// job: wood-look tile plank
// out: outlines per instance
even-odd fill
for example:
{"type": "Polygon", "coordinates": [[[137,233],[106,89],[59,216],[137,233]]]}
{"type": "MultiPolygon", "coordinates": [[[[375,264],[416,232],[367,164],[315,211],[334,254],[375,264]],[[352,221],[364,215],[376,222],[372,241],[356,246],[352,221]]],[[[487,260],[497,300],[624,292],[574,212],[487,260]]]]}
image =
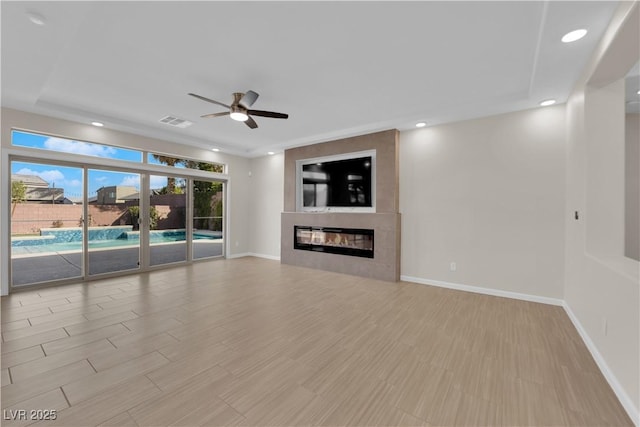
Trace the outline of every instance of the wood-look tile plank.
{"type": "Polygon", "coordinates": [[[261,401],[243,414],[246,417],[248,422],[256,426],[261,425],[295,425],[291,422],[296,419],[299,413],[303,411],[316,397],[316,394],[307,389],[296,384],[284,383],[281,388],[273,390],[261,401]]]}
{"type": "Polygon", "coordinates": [[[50,314],[52,313],[49,307],[45,307],[35,308],[18,306],[18,307],[3,308],[0,314],[1,320],[2,318],[2,323],[28,319],[29,317],[33,317],[50,314]]]}
{"type": "Polygon", "coordinates": [[[129,309],[120,307],[116,307],[108,309],[103,309],[86,313],[84,313],[84,317],[88,320],[96,320],[104,318],[110,316],[116,316],[123,313],[130,311],[129,309]]]}
{"type": "Polygon", "coordinates": [[[69,336],[65,334],[63,338],[46,342],[42,346],[46,354],[50,355],[71,349],[72,348],[82,345],[128,332],[128,329],[119,323],[118,324],[107,326],[85,333],[77,335],[69,336]]]}
{"type": "MultiPolygon", "coordinates": [[[[312,400],[298,410],[292,417],[289,425],[294,426],[326,426],[330,424],[325,420],[333,413],[340,403],[337,399],[328,399],[323,396],[316,395],[312,400]]],[[[256,425],[254,423],[250,425],[256,425]]]]}
{"type": "Polygon", "coordinates": [[[58,328],[53,330],[43,332],[9,341],[2,344],[2,354],[13,352],[42,344],[45,344],[63,338],[68,337],[67,332],[62,328],[58,328]]]}
{"type": "Polygon", "coordinates": [[[565,414],[558,403],[557,397],[552,387],[543,386],[536,383],[520,379],[514,379],[505,375],[504,379],[505,383],[502,411],[503,422],[508,425],[562,425],[566,424],[565,414]]]}
{"type": "Polygon", "coordinates": [[[183,384],[191,381],[196,377],[206,371],[208,376],[222,382],[231,380],[232,376],[229,372],[215,364],[216,360],[214,352],[210,353],[208,348],[205,352],[196,353],[189,357],[169,363],[148,373],[147,377],[153,381],[159,388],[165,391],[174,389],[183,384]]]}
{"type": "Polygon", "coordinates": [[[64,305],[60,306],[52,306],[48,308],[55,314],[67,312],[71,315],[72,314],[82,314],[102,310],[102,307],[98,306],[102,299],[112,300],[107,297],[99,297],[101,298],[91,299],[86,301],[82,301],[74,302],[64,305]]]}
{"type": "MultiPolygon", "coordinates": [[[[201,351],[206,348],[211,346],[218,345],[218,347],[210,347],[213,349],[222,348],[229,350],[227,346],[222,343],[229,332],[221,328],[216,328],[204,332],[186,339],[181,340],[169,345],[163,347],[160,351],[164,356],[171,360],[177,360],[189,356],[194,352],[201,351]]],[[[226,358],[222,358],[217,362],[222,363],[227,359],[226,358]]],[[[216,354],[221,354],[217,350],[216,354]]]]}
{"type": "Polygon", "coordinates": [[[396,399],[397,391],[394,387],[383,381],[363,375],[355,375],[341,380],[339,386],[321,395],[326,398],[338,401],[338,405],[328,417],[325,422],[332,425],[376,425],[380,423],[384,413],[392,408],[392,402],[396,399]],[[360,392],[355,390],[368,390],[365,392],[360,392]]]}
{"type": "Polygon", "coordinates": [[[7,332],[12,331],[18,329],[26,328],[31,326],[32,325],[29,320],[30,319],[21,319],[23,320],[18,320],[11,322],[2,323],[2,330],[3,336],[5,332],[7,332]]]}
{"type": "Polygon", "coordinates": [[[137,406],[129,412],[136,422],[141,426],[172,425],[234,425],[243,420],[242,416],[223,401],[215,397],[218,390],[216,384],[219,379],[219,372],[208,371],[171,392],[165,393],[158,400],[137,406]]]}
{"type": "Polygon", "coordinates": [[[35,290],[2,298],[2,321],[9,340],[2,345],[3,382],[15,369],[17,382],[3,385],[3,406],[68,389],[72,406],[61,411],[57,420],[46,425],[145,425],[146,421],[159,425],[430,425],[601,425],[624,426],[632,424],[562,308],[409,283],[391,283],[307,269],[255,258],[209,262],[69,286],[35,290]],[[77,324],[64,324],[79,315],[86,319],[77,324]],[[62,366],[66,357],[84,359],[62,366]],[[76,370],[62,373],[76,362],[76,370]]]}
{"type": "Polygon", "coordinates": [[[272,391],[289,385],[302,383],[310,374],[309,369],[292,360],[279,356],[271,356],[263,363],[258,364],[255,368],[238,377],[224,385],[219,396],[227,403],[239,412],[243,414],[254,406],[266,399],[272,391]]]}
{"type": "Polygon", "coordinates": [[[124,412],[98,425],[98,427],[139,427],[135,420],[130,416],[128,412],[124,412]]]}
{"type": "Polygon", "coordinates": [[[128,321],[124,321],[123,323],[130,331],[139,332],[143,331],[147,336],[168,330],[182,324],[168,313],[167,314],[157,315],[156,317],[152,316],[145,316],[128,321]]]}
{"type": "Polygon", "coordinates": [[[74,347],[68,350],[44,357],[28,362],[11,367],[11,372],[14,382],[19,382],[25,379],[38,375],[42,375],[51,370],[80,360],[87,359],[98,353],[115,348],[107,339],[97,341],[74,347]]]}
{"type": "Polygon", "coordinates": [[[30,347],[13,352],[7,353],[2,354],[1,363],[3,368],[8,368],[19,364],[28,362],[45,356],[43,349],[39,344],[34,346],[30,347]]]}
{"type": "MultiPolygon", "coordinates": [[[[69,305],[76,309],[80,305],[88,305],[105,303],[114,300],[109,296],[92,296],[84,294],[81,295],[71,296],[67,298],[70,303],[69,305]]],[[[63,305],[59,306],[51,306],[52,311],[63,311],[63,305]],[[55,309],[58,308],[58,310],[55,309]]]]}
{"type": "Polygon", "coordinates": [[[1,380],[0,384],[3,386],[5,385],[9,385],[11,382],[10,376],[8,368],[4,368],[0,370],[1,374],[1,380]]]}
{"type": "MultiPolygon", "coordinates": [[[[166,333],[163,333],[140,339],[137,342],[118,346],[106,350],[89,357],[89,361],[97,371],[101,371],[152,352],[158,350],[160,350],[167,346],[178,342],[176,339],[166,333]]],[[[109,341],[114,344],[115,338],[110,338],[109,341]]]]}
{"type": "Polygon", "coordinates": [[[55,419],[59,411],[69,407],[69,406],[60,388],[57,388],[48,392],[41,394],[30,399],[19,402],[10,407],[5,407],[3,411],[3,426],[24,426],[32,424],[40,419],[55,419]],[[7,417],[7,413],[17,414],[17,411],[25,411],[25,417],[7,417]]]}
{"type": "Polygon", "coordinates": [[[63,390],[70,404],[74,405],[81,401],[86,400],[98,394],[102,391],[108,389],[136,376],[143,375],[170,361],[157,352],[153,352],[135,359],[128,361],[111,368],[80,379],[72,382],[69,382],[63,386],[63,390]]]}
{"type": "Polygon", "coordinates": [[[32,325],[35,326],[52,322],[63,321],[70,318],[75,319],[75,318],[82,319],[79,321],[84,321],[88,319],[81,317],[86,313],[90,313],[96,311],[102,311],[102,309],[96,305],[92,305],[79,308],[71,309],[63,311],[55,312],[48,314],[40,316],[33,317],[29,317],[29,320],[32,325]]]}
{"type": "Polygon", "coordinates": [[[81,426],[95,426],[108,421],[114,417],[135,407],[146,401],[154,401],[162,392],[149,380],[143,376],[137,376],[104,391],[97,396],[75,404],[70,407],[59,412],[56,421],[38,422],[33,426],[42,427],[56,426],[60,427],[81,426]]]}
{"type": "Polygon", "coordinates": [[[0,302],[0,308],[5,309],[12,307],[20,307],[21,305],[20,301],[19,299],[14,297],[14,295],[10,295],[3,297],[0,302]]]}
{"type": "Polygon", "coordinates": [[[479,425],[494,426],[503,425],[502,410],[502,406],[494,402],[478,397],[462,393],[461,400],[456,412],[454,425],[479,425]]]}
{"type": "Polygon", "coordinates": [[[39,297],[30,299],[21,299],[22,306],[26,309],[31,310],[36,310],[42,308],[46,308],[47,310],[49,306],[69,304],[70,302],[68,299],[57,296],[53,298],[43,298],[39,297]]]}
{"type": "Polygon", "coordinates": [[[73,316],[55,320],[23,328],[5,332],[3,330],[3,336],[6,343],[16,339],[23,338],[60,328],[67,327],[70,325],[80,324],[86,322],[86,318],[80,314],[73,316]]]}
{"type": "Polygon", "coordinates": [[[130,311],[126,311],[121,313],[115,314],[95,320],[87,321],[69,326],[65,327],[65,329],[70,336],[82,334],[113,325],[118,324],[127,320],[138,318],[138,315],[130,311]]]}
{"type": "Polygon", "coordinates": [[[29,399],[43,393],[50,391],[77,380],[95,374],[94,370],[86,360],[82,360],[65,366],[48,371],[46,375],[35,376],[24,380],[18,383],[11,384],[2,387],[2,406],[10,406],[22,401],[29,399]]]}

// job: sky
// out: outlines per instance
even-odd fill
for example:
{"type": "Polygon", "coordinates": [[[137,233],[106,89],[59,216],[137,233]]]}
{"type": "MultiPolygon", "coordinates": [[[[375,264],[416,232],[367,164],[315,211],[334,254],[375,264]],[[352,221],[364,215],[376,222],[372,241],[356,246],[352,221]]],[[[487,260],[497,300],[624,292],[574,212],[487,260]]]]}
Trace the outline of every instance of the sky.
{"type": "MultiPolygon", "coordinates": [[[[132,168],[136,168],[136,163],[140,163],[142,158],[141,152],[102,145],[26,133],[14,131],[12,135],[12,141],[13,145],[49,150],[129,161],[132,162],[132,168]]],[[[69,167],[49,164],[17,161],[13,161],[11,165],[12,174],[36,175],[48,182],[50,187],[63,188],[66,197],[73,200],[78,200],[82,198],[83,185],[82,168],[69,167]]],[[[106,170],[90,169],[88,173],[88,180],[89,198],[96,195],[97,190],[105,186],[121,185],[134,187],[139,190],[140,184],[140,175],[135,173],[121,172],[115,172],[106,170]]],[[[160,176],[151,176],[151,189],[158,189],[164,187],[167,183],[166,177],[160,176]]],[[[148,162],[159,164],[151,156],[148,162]]]]}

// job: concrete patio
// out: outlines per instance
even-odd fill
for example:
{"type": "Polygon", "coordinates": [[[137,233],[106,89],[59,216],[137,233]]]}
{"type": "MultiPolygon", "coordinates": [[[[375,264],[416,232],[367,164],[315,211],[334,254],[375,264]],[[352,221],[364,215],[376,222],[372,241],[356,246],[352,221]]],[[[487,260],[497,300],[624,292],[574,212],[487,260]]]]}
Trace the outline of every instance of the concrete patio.
{"type": "MultiPolygon", "coordinates": [[[[67,251],[42,255],[19,256],[12,259],[12,286],[18,286],[54,280],[79,277],[82,273],[82,253],[78,251],[67,251]]],[[[138,246],[108,249],[90,250],[89,255],[89,275],[94,275],[112,272],[138,269],[139,253],[138,246]]],[[[152,266],[178,262],[186,260],[186,242],[176,242],[167,244],[155,244],[150,246],[152,266]]],[[[197,259],[222,256],[223,252],[223,241],[219,239],[214,241],[208,240],[195,240],[193,247],[193,258],[197,259]]]]}

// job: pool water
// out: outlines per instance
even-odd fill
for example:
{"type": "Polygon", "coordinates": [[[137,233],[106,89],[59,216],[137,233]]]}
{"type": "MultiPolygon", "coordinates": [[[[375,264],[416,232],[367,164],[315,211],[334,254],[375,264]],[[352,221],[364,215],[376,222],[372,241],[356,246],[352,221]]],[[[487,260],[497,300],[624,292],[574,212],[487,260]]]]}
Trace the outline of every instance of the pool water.
{"type": "MultiPolygon", "coordinates": [[[[55,242],[39,242],[30,245],[27,241],[17,238],[14,243],[12,238],[12,255],[36,254],[43,253],[75,251],[82,251],[82,240],[55,242]]],[[[88,240],[89,250],[108,249],[112,248],[133,247],[139,245],[139,232],[129,232],[127,238],[106,239],[88,240]]],[[[183,230],[154,230],[149,232],[149,236],[150,244],[156,244],[186,241],[186,232],[183,230]]],[[[221,233],[215,232],[207,232],[203,234],[194,231],[193,240],[214,240],[218,241],[222,237],[221,233]]]]}

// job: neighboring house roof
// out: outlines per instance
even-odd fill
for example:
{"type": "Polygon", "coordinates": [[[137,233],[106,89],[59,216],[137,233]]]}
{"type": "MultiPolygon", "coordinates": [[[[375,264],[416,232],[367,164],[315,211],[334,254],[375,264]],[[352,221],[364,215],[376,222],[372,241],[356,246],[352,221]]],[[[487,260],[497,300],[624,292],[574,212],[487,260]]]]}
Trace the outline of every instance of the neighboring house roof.
{"type": "Polygon", "coordinates": [[[11,177],[12,182],[19,181],[23,182],[26,186],[31,187],[43,187],[45,188],[49,186],[48,182],[44,180],[38,176],[34,175],[12,174],[11,177]]]}
{"type": "Polygon", "coordinates": [[[26,195],[26,201],[62,201],[64,198],[64,189],[60,188],[43,188],[31,187],[27,188],[26,195]]]}
{"type": "Polygon", "coordinates": [[[122,200],[139,200],[140,198],[140,194],[139,192],[136,192],[119,198],[122,200]]]}

